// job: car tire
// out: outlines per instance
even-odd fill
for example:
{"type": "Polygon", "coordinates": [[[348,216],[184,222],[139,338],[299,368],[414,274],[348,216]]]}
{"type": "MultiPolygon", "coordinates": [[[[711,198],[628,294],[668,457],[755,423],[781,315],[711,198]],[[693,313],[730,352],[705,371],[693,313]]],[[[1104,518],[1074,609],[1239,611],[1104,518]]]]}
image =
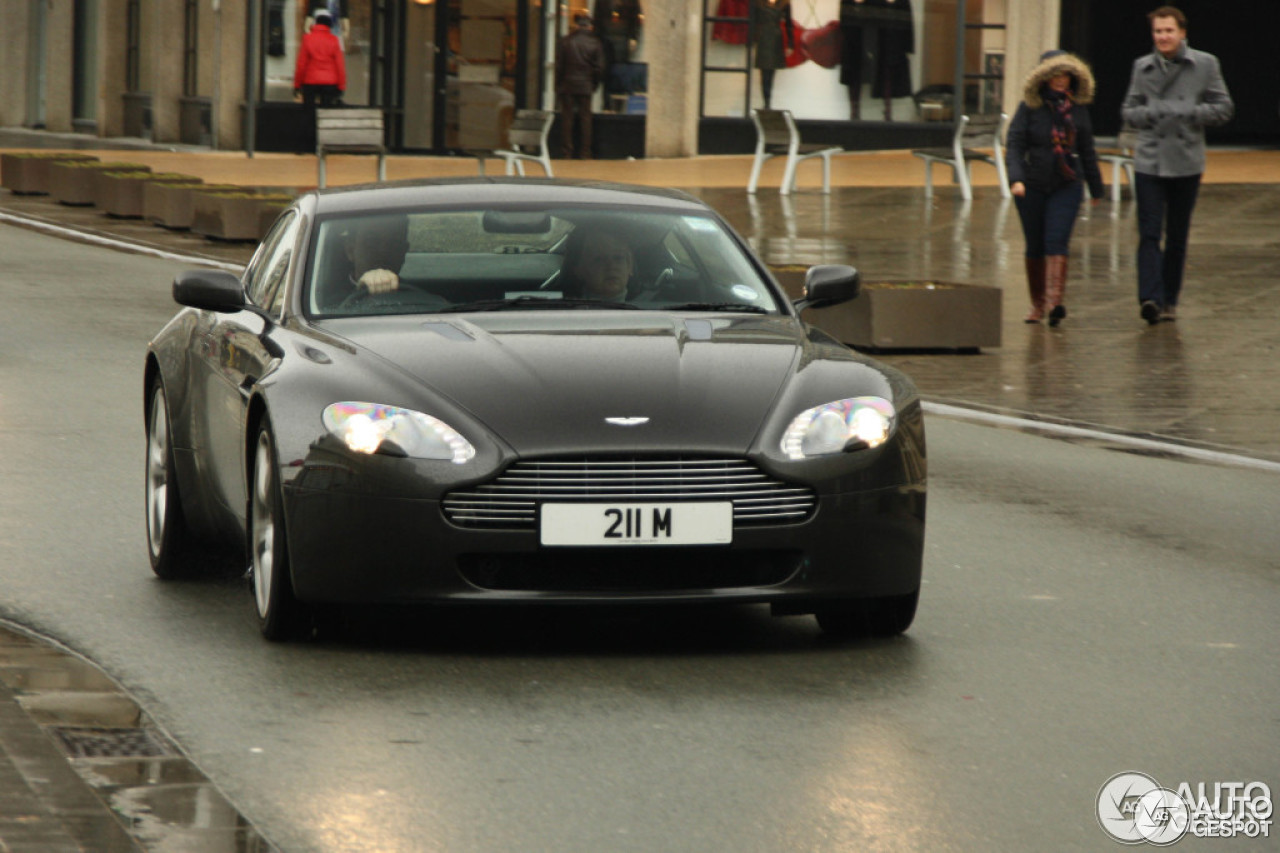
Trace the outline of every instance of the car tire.
{"type": "Polygon", "coordinates": [[[161,579],[174,579],[191,575],[195,572],[196,561],[191,560],[190,548],[191,536],[183,513],[172,444],[172,434],[166,393],[162,379],[157,375],[151,385],[148,396],[145,502],[148,548],[152,570],[161,579]]]}
{"type": "Polygon", "coordinates": [[[906,631],[913,622],[918,602],[919,590],[905,595],[865,599],[833,607],[816,610],[815,616],[820,627],[825,634],[838,638],[868,638],[896,636],[906,631]]]}
{"type": "Polygon", "coordinates": [[[282,495],[277,475],[278,469],[274,442],[268,421],[264,419],[259,427],[255,444],[248,509],[251,558],[250,570],[255,607],[261,632],[267,640],[282,641],[299,637],[307,623],[305,607],[294,597],[284,523],[282,495]]]}

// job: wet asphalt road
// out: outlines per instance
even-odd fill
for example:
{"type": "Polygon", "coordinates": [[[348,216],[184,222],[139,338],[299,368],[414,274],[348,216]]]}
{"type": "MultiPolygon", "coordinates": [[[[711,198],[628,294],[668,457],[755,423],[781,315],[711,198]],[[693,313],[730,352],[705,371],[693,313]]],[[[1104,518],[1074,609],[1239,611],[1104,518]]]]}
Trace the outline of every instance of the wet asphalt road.
{"type": "MultiPolygon", "coordinates": [[[[916,626],[896,641],[842,645],[824,642],[808,617],[773,620],[761,609],[604,612],[357,613],[339,634],[312,645],[269,646],[255,635],[247,589],[238,578],[162,584],[148,572],[142,526],[141,353],[146,340],[172,312],[167,290],[177,264],[117,254],[0,227],[0,298],[6,306],[0,359],[0,543],[4,551],[0,614],[65,641],[117,677],[256,826],[284,850],[1000,850],[1109,848],[1092,812],[1099,786],[1116,772],[1140,769],[1164,783],[1260,779],[1278,787],[1277,566],[1280,532],[1276,474],[1147,458],[930,418],[931,495],[925,589],[916,626]]],[[[1220,849],[1184,839],[1179,849],[1220,849]]]]}

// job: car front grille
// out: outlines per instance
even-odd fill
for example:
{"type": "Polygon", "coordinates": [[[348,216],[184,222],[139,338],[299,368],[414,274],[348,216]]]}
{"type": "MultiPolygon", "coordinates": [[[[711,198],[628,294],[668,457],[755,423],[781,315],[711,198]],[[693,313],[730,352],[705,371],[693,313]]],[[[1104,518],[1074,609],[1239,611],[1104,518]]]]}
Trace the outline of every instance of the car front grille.
{"type": "Polygon", "coordinates": [[[536,527],[538,508],[544,502],[619,503],[665,503],[703,501],[732,501],[735,527],[799,522],[808,518],[814,510],[815,496],[811,488],[773,479],[747,460],[708,458],[583,458],[585,459],[519,461],[492,481],[447,494],[442,505],[447,518],[456,525],[469,528],[522,530],[536,527]]]}

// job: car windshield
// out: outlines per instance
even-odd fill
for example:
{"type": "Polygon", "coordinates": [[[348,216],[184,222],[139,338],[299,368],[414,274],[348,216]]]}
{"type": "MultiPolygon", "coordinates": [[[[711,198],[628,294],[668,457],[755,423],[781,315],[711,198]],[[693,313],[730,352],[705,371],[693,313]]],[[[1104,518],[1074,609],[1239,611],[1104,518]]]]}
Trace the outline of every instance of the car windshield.
{"type": "Polygon", "coordinates": [[[320,218],[308,265],[305,305],[309,314],[317,318],[387,314],[508,311],[625,309],[778,313],[780,309],[773,290],[735,240],[714,216],[682,213],[628,212],[583,208],[414,211],[320,218]]]}

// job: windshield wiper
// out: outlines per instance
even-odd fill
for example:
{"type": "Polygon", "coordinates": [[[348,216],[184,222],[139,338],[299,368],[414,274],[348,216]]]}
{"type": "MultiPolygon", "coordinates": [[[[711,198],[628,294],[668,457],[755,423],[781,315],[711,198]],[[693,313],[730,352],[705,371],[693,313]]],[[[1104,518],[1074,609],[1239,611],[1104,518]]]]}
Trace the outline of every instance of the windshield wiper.
{"type": "Polygon", "coordinates": [[[691,302],[669,306],[663,306],[663,310],[670,311],[715,311],[766,314],[770,313],[768,309],[760,306],[737,303],[727,303],[691,302]]]}
{"type": "Polygon", "coordinates": [[[627,303],[603,300],[581,299],[548,298],[532,296],[521,296],[508,299],[483,300],[452,305],[438,309],[435,313],[456,313],[501,311],[510,309],[519,310],[610,309],[623,309],[638,310],[639,306],[627,303]]]}

